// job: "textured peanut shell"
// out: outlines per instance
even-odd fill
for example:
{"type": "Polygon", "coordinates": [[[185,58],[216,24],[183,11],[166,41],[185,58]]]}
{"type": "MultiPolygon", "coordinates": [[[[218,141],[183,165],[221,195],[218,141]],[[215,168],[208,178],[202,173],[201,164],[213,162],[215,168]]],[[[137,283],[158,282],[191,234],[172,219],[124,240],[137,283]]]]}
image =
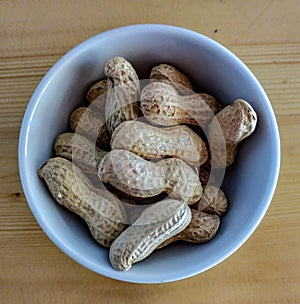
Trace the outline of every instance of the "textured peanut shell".
{"type": "Polygon", "coordinates": [[[213,184],[217,183],[216,182],[215,178],[213,174],[213,173],[210,168],[209,168],[204,165],[202,166],[200,166],[198,170],[199,178],[201,182],[202,186],[204,186],[208,184],[208,183],[213,184]]]}
{"type": "Polygon", "coordinates": [[[155,196],[147,197],[138,197],[131,195],[128,194],[120,190],[108,183],[103,184],[103,182],[99,179],[99,175],[98,177],[98,181],[99,180],[102,186],[101,187],[103,186],[109,191],[115,194],[120,200],[123,204],[126,203],[130,204],[134,206],[137,205],[137,206],[142,205],[148,205],[153,204],[164,199],[168,196],[165,192],[161,192],[161,193],[155,196]]]}
{"type": "Polygon", "coordinates": [[[111,144],[112,149],[123,149],[128,150],[146,159],[153,159],[169,157],[176,157],[183,160],[192,166],[198,166],[206,162],[208,155],[206,146],[203,140],[193,131],[189,127],[181,125],[164,128],[155,127],[138,121],[127,121],[122,123],[117,127],[112,135],[111,144]]]}
{"type": "Polygon", "coordinates": [[[164,191],[172,197],[186,201],[188,204],[192,204],[199,200],[202,194],[202,187],[198,176],[191,167],[181,160],[176,158],[170,158],[161,160],[155,163],[146,160],[127,150],[113,150],[104,156],[99,165],[98,172],[99,178],[105,183],[109,183],[113,186],[129,195],[143,198],[156,196],[164,191]]]}
{"type": "Polygon", "coordinates": [[[143,211],[151,206],[150,204],[148,205],[135,205],[128,203],[124,203],[124,201],[122,201],[122,203],[126,212],[127,218],[127,223],[130,225],[134,223],[140,216],[143,211]]]}
{"type": "Polygon", "coordinates": [[[126,271],[133,265],[131,264],[141,261],[151,254],[156,248],[158,246],[168,238],[174,236],[187,227],[191,220],[191,210],[185,203],[172,199],[167,199],[154,204],[146,209],[133,224],[120,234],[112,244],[110,248],[109,255],[110,261],[115,270],[126,271]]]}
{"type": "Polygon", "coordinates": [[[78,133],[88,138],[92,141],[96,142],[97,145],[106,149],[109,149],[110,135],[106,127],[104,119],[94,111],[92,109],[85,107],[80,107],[71,113],[69,121],[71,130],[76,133],[78,133]]]}
{"type": "Polygon", "coordinates": [[[202,211],[209,214],[215,214],[219,216],[221,216],[225,214],[227,210],[228,204],[227,199],[223,191],[217,187],[216,187],[212,185],[206,185],[203,190],[203,194],[200,200],[190,207],[201,211],[202,211]]]}
{"type": "Polygon", "coordinates": [[[167,245],[176,241],[184,241],[192,243],[197,243],[199,244],[207,242],[214,238],[219,228],[220,224],[220,219],[218,215],[207,214],[203,212],[197,210],[191,209],[192,215],[190,224],[181,232],[174,236],[169,238],[159,245],[157,248],[158,249],[165,247],[167,245]]]}
{"type": "Polygon", "coordinates": [[[107,79],[101,79],[103,80],[99,80],[92,84],[88,91],[86,95],[86,98],[93,108],[94,109],[101,113],[103,113],[103,118],[105,114],[105,106],[107,95],[106,97],[107,87],[107,79]]]}
{"type": "Polygon", "coordinates": [[[101,79],[92,84],[89,88],[86,95],[87,100],[91,103],[98,97],[105,93],[107,90],[107,79],[101,79]]]}
{"type": "Polygon", "coordinates": [[[152,68],[150,75],[150,79],[152,82],[155,81],[162,81],[170,84],[176,89],[178,93],[183,95],[187,94],[191,94],[192,90],[193,92],[193,87],[189,80],[183,73],[173,66],[171,65],[165,64],[161,64],[152,68]]]}
{"type": "MultiPolygon", "coordinates": [[[[257,116],[254,110],[249,103],[242,99],[238,99],[232,104],[226,107],[215,116],[222,128],[223,134],[226,140],[226,143],[233,144],[237,144],[250,135],[255,129],[257,121],[257,116]]],[[[213,127],[214,120],[213,122],[209,127],[213,127]]]]}
{"type": "Polygon", "coordinates": [[[140,88],[139,80],[135,70],[131,64],[124,57],[115,57],[109,60],[108,60],[105,66],[105,74],[107,78],[107,96],[105,110],[106,123],[108,131],[112,134],[114,130],[121,122],[138,118],[138,107],[137,102],[139,98],[140,88]]]}
{"type": "Polygon", "coordinates": [[[91,141],[82,135],[75,133],[64,133],[59,135],[56,139],[54,144],[54,148],[56,155],[62,157],[66,158],[76,164],[89,178],[93,183],[97,185],[101,183],[98,176],[97,171],[98,165],[100,161],[107,153],[107,152],[99,148],[91,141]]]}
{"type": "Polygon", "coordinates": [[[212,161],[212,166],[219,167],[223,167],[231,165],[235,158],[237,145],[243,140],[252,134],[256,127],[257,121],[257,115],[251,105],[244,100],[238,99],[232,104],[222,109],[214,118],[209,125],[208,137],[212,156],[211,163],[212,161]]]}
{"type": "Polygon", "coordinates": [[[169,84],[161,82],[153,82],[143,88],[141,95],[141,110],[148,121],[154,124],[165,126],[184,124],[199,125],[203,127],[213,118],[214,112],[199,94],[192,94],[184,96],[180,96],[173,87],[169,84]]]}
{"type": "Polygon", "coordinates": [[[208,94],[204,93],[199,93],[198,95],[204,100],[207,105],[208,105],[215,115],[222,109],[222,105],[212,96],[208,94]]]}
{"type": "Polygon", "coordinates": [[[213,167],[218,168],[224,168],[230,166],[235,160],[235,159],[237,152],[237,145],[235,144],[228,144],[230,143],[222,144],[217,143],[219,142],[214,142],[211,146],[211,150],[213,154],[213,157],[211,163],[213,167]]]}
{"type": "Polygon", "coordinates": [[[52,195],[57,202],[75,213],[85,220],[94,238],[103,246],[109,247],[114,240],[126,227],[126,215],[122,205],[119,201],[116,196],[106,190],[95,188],[79,168],[74,164],[68,160],[60,157],[56,157],[48,160],[42,165],[38,172],[40,178],[44,179],[52,195]]]}

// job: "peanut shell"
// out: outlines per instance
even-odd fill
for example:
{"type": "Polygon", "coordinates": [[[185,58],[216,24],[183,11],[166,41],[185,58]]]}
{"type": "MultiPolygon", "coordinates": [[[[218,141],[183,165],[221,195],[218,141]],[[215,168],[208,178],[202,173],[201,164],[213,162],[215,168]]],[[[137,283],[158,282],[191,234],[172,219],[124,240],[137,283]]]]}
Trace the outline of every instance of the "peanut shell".
{"type": "Polygon", "coordinates": [[[162,81],[170,84],[176,89],[178,93],[183,95],[187,94],[191,94],[192,90],[193,92],[193,87],[189,80],[183,73],[173,66],[168,64],[160,64],[160,65],[153,67],[150,74],[150,78],[152,82],[155,81],[162,81]]]}
{"type": "Polygon", "coordinates": [[[204,188],[202,197],[201,197],[200,201],[199,201],[190,207],[209,214],[215,214],[219,216],[221,216],[225,214],[227,210],[228,205],[226,196],[222,190],[212,185],[206,185],[204,188]]]}
{"type": "Polygon", "coordinates": [[[146,160],[129,151],[123,150],[111,150],[101,161],[98,170],[98,175],[104,183],[109,183],[113,186],[129,195],[140,197],[152,197],[157,195],[164,191],[174,198],[185,200],[188,204],[192,204],[199,200],[202,194],[202,187],[198,176],[191,167],[181,160],[176,158],[170,158],[161,160],[155,163],[146,160]]]}
{"type": "Polygon", "coordinates": [[[138,118],[138,108],[137,103],[140,92],[140,86],[138,77],[131,63],[122,57],[114,57],[107,62],[105,66],[105,74],[107,78],[107,96],[105,110],[106,123],[108,131],[112,134],[114,130],[121,122],[138,118]]]}
{"type": "Polygon", "coordinates": [[[100,114],[101,112],[104,118],[105,115],[105,107],[106,101],[107,95],[106,97],[107,87],[107,79],[101,79],[103,80],[99,80],[92,84],[88,91],[86,95],[86,98],[91,105],[93,109],[97,110],[100,114]]]}
{"type": "Polygon", "coordinates": [[[176,157],[183,160],[192,166],[199,166],[207,161],[208,154],[206,146],[203,140],[194,132],[186,126],[181,125],[164,128],[160,128],[137,121],[127,121],[122,123],[117,127],[112,135],[111,144],[112,149],[124,149],[132,152],[146,159],[156,159],[170,157],[176,157]]]}
{"type": "Polygon", "coordinates": [[[172,237],[166,240],[157,247],[157,249],[163,248],[167,245],[176,241],[184,241],[192,243],[196,243],[199,244],[207,242],[214,238],[219,228],[220,224],[220,219],[218,215],[207,214],[203,212],[197,210],[191,209],[192,217],[190,223],[184,230],[172,237]]]}
{"type": "Polygon", "coordinates": [[[256,127],[257,121],[257,115],[251,105],[244,100],[238,99],[232,104],[222,109],[214,118],[209,125],[208,136],[212,158],[211,159],[212,166],[217,167],[225,167],[231,165],[235,158],[237,145],[243,140],[253,133],[256,127]]]}
{"type": "Polygon", "coordinates": [[[79,107],[71,113],[70,118],[70,127],[73,132],[78,133],[88,138],[96,143],[99,147],[103,147],[105,149],[109,149],[110,135],[106,127],[104,119],[96,112],[89,108],[85,107],[79,107]]]}
{"type": "Polygon", "coordinates": [[[141,261],[151,254],[156,248],[158,246],[168,238],[174,236],[187,227],[191,220],[191,212],[189,207],[183,202],[172,199],[168,199],[157,203],[145,209],[136,221],[116,238],[110,248],[109,256],[111,264],[116,270],[127,271],[132,265],[134,263],[141,261]]]}
{"type": "Polygon", "coordinates": [[[107,152],[99,148],[91,141],[85,137],[77,133],[63,133],[58,136],[55,141],[54,145],[54,149],[56,153],[56,156],[64,157],[76,164],[89,178],[95,185],[99,186],[100,182],[97,172],[98,165],[100,161],[107,153],[107,152]]]}
{"type": "Polygon", "coordinates": [[[38,172],[40,178],[44,179],[52,195],[57,202],[75,213],[85,220],[94,238],[103,246],[109,247],[114,240],[126,227],[126,214],[122,205],[119,201],[116,196],[106,190],[95,188],[79,168],[74,164],[68,160],[60,157],[56,157],[48,160],[42,165],[38,172]]]}
{"type": "Polygon", "coordinates": [[[174,88],[169,84],[161,82],[153,82],[143,88],[141,95],[141,109],[145,117],[150,123],[164,126],[168,126],[180,124],[189,124],[204,127],[214,116],[214,112],[202,97],[198,94],[192,94],[184,96],[180,96],[174,88]]]}

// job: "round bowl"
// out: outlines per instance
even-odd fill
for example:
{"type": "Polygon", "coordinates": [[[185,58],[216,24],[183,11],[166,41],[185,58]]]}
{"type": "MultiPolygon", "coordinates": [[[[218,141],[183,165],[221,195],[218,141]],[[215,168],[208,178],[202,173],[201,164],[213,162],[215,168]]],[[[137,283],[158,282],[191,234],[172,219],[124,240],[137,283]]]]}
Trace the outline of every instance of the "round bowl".
{"type": "Polygon", "coordinates": [[[27,201],[36,220],[48,236],[64,253],[83,266],[95,272],[108,277],[124,281],[140,283],[157,283],[175,281],[195,275],[207,270],[230,256],[249,238],[263,218],[274,194],[280,168],[280,141],[276,119],[269,100],[261,85],[249,69],[231,52],[213,40],[193,31],[174,26],[146,24],[128,26],[111,30],[95,36],[78,45],[62,57],[49,71],[37,87],[28,105],[22,124],[19,141],[19,166],[21,181],[27,201]],[[221,222],[221,226],[215,238],[210,242],[200,245],[178,243],[151,254],[148,258],[136,264],[127,272],[116,271],[111,267],[108,257],[108,250],[102,247],[92,238],[86,225],[76,216],[55,202],[44,183],[38,176],[37,172],[40,166],[54,154],[52,148],[56,136],[68,130],[68,119],[71,112],[83,103],[87,88],[96,80],[104,77],[103,69],[107,60],[116,56],[123,56],[133,64],[140,78],[147,78],[152,67],[160,63],[170,63],[184,72],[201,91],[213,95],[225,105],[239,98],[247,100],[257,112],[258,118],[257,128],[251,136],[240,144],[237,159],[226,173],[222,187],[228,198],[229,208],[221,222]]]}

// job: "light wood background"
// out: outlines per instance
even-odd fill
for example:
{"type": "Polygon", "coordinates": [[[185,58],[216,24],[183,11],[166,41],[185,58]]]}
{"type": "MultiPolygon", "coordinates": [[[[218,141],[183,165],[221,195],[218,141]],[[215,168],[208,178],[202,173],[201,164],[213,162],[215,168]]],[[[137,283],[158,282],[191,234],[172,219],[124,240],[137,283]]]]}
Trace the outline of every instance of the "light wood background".
{"type": "Polygon", "coordinates": [[[0,303],[7,303],[203,303],[300,303],[300,136],[300,0],[240,1],[218,0],[194,1],[190,0],[132,1],[70,1],[46,0],[40,1],[0,0],[0,241],[0,303]],[[280,129],[282,153],[281,172],[277,189],[271,205],[262,223],[247,243],[228,259],[207,272],[179,282],[156,285],[139,285],[120,282],[100,276],[78,265],[59,250],[46,236],[34,219],[24,197],[18,174],[17,155],[18,138],[21,120],[29,100],[36,86],[51,66],[66,52],[80,42],[99,32],[116,27],[136,23],[163,23],[181,26],[197,31],[217,40],[238,55],[252,70],[261,82],[267,93],[275,110],[280,129]]]}

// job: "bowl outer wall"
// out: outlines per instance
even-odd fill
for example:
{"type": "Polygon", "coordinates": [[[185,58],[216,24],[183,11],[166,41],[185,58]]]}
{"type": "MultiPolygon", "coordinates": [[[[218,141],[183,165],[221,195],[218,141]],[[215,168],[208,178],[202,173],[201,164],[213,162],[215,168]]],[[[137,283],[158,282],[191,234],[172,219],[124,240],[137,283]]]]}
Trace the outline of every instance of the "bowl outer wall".
{"type": "Polygon", "coordinates": [[[272,107],[263,89],[251,71],[231,52],[216,42],[202,35],[186,29],[172,26],[147,24],[128,26],[108,31],[95,36],[78,45],[61,58],[48,72],[37,87],[28,105],[22,123],[19,142],[19,166],[21,181],[27,201],[38,223],[48,236],[63,252],[82,265],[100,274],[119,280],[138,283],[155,283],[175,281],[200,273],[219,263],[236,251],[251,235],[262,219],[272,199],[278,178],[280,161],[280,144],[278,128],[272,107]],[[92,82],[104,76],[103,69],[105,63],[110,57],[123,56],[132,62],[141,77],[147,77],[152,66],[159,63],[167,63],[174,64],[186,74],[202,92],[211,93],[224,104],[232,103],[236,98],[244,98],[250,102],[258,114],[258,123],[256,131],[251,137],[241,144],[237,160],[228,173],[222,186],[229,199],[229,210],[222,220],[221,228],[214,240],[203,245],[187,245],[177,244],[156,252],[142,262],[136,264],[127,272],[118,272],[113,269],[108,260],[108,251],[102,248],[92,239],[85,224],[77,217],[54,202],[47,189],[37,175],[37,171],[41,164],[52,155],[52,146],[56,136],[67,130],[69,113],[82,103],[85,91],[92,82]]]}

